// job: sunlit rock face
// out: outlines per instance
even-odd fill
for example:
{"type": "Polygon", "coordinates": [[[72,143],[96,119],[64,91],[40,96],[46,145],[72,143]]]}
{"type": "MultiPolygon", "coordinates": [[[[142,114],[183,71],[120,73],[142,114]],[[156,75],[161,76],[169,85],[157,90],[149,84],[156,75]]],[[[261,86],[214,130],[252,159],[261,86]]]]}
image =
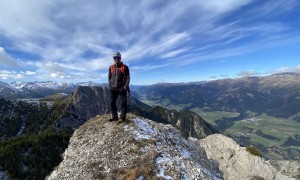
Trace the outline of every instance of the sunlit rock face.
{"type": "Polygon", "coordinates": [[[292,163],[292,166],[288,166],[291,164],[285,162],[281,162],[279,168],[275,168],[269,161],[265,161],[264,159],[257,156],[253,155],[246,151],[246,147],[241,147],[232,139],[223,135],[219,134],[214,134],[202,139],[189,138],[196,144],[205,149],[206,154],[209,159],[217,161],[220,169],[223,173],[225,179],[233,180],[248,179],[273,179],[277,180],[290,179],[296,179],[299,175],[299,163],[295,162],[292,163]],[[298,173],[296,172],[298,168],[298,173]],[[289,172],[291,173],[284,173],[289,172]]]}

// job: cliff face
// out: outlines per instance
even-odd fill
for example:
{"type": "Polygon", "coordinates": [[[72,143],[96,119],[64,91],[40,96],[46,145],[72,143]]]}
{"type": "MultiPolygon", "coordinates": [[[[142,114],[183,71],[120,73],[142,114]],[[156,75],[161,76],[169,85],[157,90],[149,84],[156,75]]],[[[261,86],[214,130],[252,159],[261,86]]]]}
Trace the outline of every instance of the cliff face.
{"type": "Polygon", "coordinates": [[[107,88],[94,86],[94,87],[83,86],[79,86],[72,94],[71,99],[66,108],[66,113],[61,117],[57,120],[56,125],[59,128],[66,128],[64,127],[72,128],[76,129],[77,128],[91,118],[92,118],[99,114],[105,114],[110,112],[109,96],[109,92],[107,88]]]}
{"type": "Polygon", "coordinates": [[[293,179],[290,177],[284,176],[269,163],[258,157],[253,156],[237,145],[232,139],[219,135],[212,135],[202,140],[194,138],[185,139],[181,137],[181,132],[172,126],[158,123],[129,114],[128,116],[129,120],[121,123],[108,121],[109,115],[98,116],[90,120],[76,130],[71,138],[70,143],[63,156],[64,160],[60,164],[47,178],[48,180],[57,179],[263,179],[293,179]]]}
{"type": "Polygon", "coordinates": [[[166,123],[170,124],[179,129],[184,137],[190,137],[188,136],[199,138],[204,138],[208,135],[213,134],[218,132],[213,128],[197,114],[191,111],[187,110],[180,111],[178,112],[175,110],[169,110],[165,108],[158,106],[156,106],[149,110],[149,112],[146,117],[154,121],[159,122],[166,123]]]}

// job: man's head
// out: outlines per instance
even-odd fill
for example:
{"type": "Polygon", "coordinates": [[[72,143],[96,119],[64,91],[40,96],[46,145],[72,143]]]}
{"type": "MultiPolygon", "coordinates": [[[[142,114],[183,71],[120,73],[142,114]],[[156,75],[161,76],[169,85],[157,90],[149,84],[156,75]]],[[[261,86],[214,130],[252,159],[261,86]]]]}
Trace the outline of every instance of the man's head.
{"type": "Polygon", "coordinates": [[[113,57],[115,64],[119,64],[121,60],[121,53],[119,52],[114,52],[113,55],[113,57]]]}

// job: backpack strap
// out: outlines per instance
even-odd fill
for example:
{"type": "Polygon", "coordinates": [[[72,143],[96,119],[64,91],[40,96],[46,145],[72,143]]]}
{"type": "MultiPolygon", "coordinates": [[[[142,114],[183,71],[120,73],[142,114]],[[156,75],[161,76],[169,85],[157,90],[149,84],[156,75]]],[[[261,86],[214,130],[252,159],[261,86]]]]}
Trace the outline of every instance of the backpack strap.
{"type": "MultiPolygon", "coordinates": [[[[121,73],[127,78],[127,76],[125,70],[125,64],[122,64],[122,66],[120,68],[121,73]]],[[[111,65],[110,70],[111,74],[116,74],[116,70],[118,69],[115,69],[115,65],[111,65]]]]}
{"type": "Polygon", "coordinates": [[[125,64],[122,64],[121,68],[120,69],[121,73],[127,78],[127,76],[125,70],[125,64]]]}
{"type": "Polygon", "coordinates": [[[111,74],[116,74],[116,73],[115,70],[116,72],[115,65],[112,65],[111,64],[110,69],[111,74]]]}

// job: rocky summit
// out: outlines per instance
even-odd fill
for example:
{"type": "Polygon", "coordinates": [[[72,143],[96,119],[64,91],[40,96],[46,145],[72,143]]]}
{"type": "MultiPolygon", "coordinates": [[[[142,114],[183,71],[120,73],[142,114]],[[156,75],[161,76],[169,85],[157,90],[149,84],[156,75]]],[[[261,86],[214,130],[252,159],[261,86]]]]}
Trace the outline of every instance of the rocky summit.
{"type": "Polygon", "coordinates": [[[221,135],[211,135],[201,140],[194,138],[183,139],[179,130],[170,125],[163,124],[129,114],[126,122],[109,122],[110,115],[104,115],[98,116],[88,121],[77,129],[72,136],[68,147],[63,154],[63,160],[46,179],[50,180],[63,179],[171,179],[296,179],[282,174],[269,163],[258,157],[251,155],[240,147],[231,139],[221,135]]]}

